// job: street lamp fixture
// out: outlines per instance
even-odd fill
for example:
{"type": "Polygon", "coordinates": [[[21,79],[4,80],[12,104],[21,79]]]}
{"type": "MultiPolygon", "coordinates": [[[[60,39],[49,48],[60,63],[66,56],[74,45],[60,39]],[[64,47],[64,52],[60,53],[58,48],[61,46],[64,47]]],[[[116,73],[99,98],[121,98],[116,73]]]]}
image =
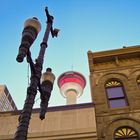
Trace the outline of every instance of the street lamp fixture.
{"type": "Polygon", "coordinates": [[[41,25],[37,18],[33,17],[34,18],[28,19],[26,20],[24,24],[24,28],[22,34],[21,44],[19,48],[19,52],[16,59],[18,62],[22,62],[24,58],[24,56],[25,58],[31,46],[35,40],[37,36],[41,29],[41,25]]]}
{"type": "Polygon", "coordinates": [[[47,68],[45,73],[42,74],[41,81],[41,86],[42,92],[40,96],[41,100],[40,106],[41,108],[40,114],[40,118],[42,121],[45,117],[45,114],[47,110],[48,104],[49,98],[50,100],[51,91],[52,91],[55,78],[55,76],[52,72],[52,69],[51,68],[47,68]]]}
{"type": "Polygon", "coordinates": [[[45,51],[48,45],[47,44],[50,32],[52,36],[53,37],[57,37],[59,30],[60,29],[53,29],[52,25],[53,23],[53,16],[50,15],[46,6],[45,10],[47,18],[47,24],[45,33],[43,39],[42,43],[40,45],[40,49],[39,54],[37,58],[34,63],[31,56],[30,48],[33,43],[35,40],[38,34],[41,29],[41,25],[37,18],[34,17],[25,21],[24,28],[22,34],[21,44],[20,45],[18,54],[16,59],[19,63],[23,62],[23,61],[26,56],[28,62],[30,66],[31,71],[30,84],[28,88],[27,89],[27,94],[24,106],[19,117],[19,124],[17,128],[17,130],[14,137],[14,140],[27,140],[28,128],[34,103],[37,92],[38,89],[40,93],[41,102],[40,105],[40,118],[42,121],[45,117],[45,114],[47,110],[48,105],[48,101],[49,101],[55,78],[54,74],[52,72],[51,68],[47,68],[45,73],[42,76],[42,71],[44,59],[45,51]]]}

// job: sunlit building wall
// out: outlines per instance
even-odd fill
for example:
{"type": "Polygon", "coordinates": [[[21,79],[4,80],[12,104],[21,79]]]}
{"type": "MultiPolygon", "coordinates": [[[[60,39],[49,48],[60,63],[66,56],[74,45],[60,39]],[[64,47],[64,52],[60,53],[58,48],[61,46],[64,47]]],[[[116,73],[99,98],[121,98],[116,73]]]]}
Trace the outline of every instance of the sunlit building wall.
{"type": "Polygon", "coordinates": [[[17,108],[8,90],[6,86],[4,85],[0,85],[0,110],[1,112],[6,111],[12,111],[17,110],[17,108]]]}
{"type": "Polygon", "coordinates": [[[119,49],[100,51],[102,52],[96,52],[88,51],[88,55],[90,74],[90,78],[92,98],[95,106],[95,115],[97,128],[97,132],[98,140],[139,140],[140,138],[140,81],[140,45],[135,46],[125,47],[119,49]]]}

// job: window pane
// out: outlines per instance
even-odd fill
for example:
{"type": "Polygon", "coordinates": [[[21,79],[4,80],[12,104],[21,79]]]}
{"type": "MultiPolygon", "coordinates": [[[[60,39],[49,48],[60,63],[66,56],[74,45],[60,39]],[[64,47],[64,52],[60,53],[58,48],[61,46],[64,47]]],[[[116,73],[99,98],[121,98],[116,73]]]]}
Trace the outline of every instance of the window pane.
{"type": "Polygon", "coordinates": [[[122,107],[127,105],[125,99],[123,97],[123,99],[109,100],[109,104],[111,108],[115,108],[122,107]]]}
{"type": "Polygon", "coordinates": [[[108,97],[110,99],[111,98],[124,97],[124,95],[122,87],[114,87],[110,88],[106,88],[108,97]]]}

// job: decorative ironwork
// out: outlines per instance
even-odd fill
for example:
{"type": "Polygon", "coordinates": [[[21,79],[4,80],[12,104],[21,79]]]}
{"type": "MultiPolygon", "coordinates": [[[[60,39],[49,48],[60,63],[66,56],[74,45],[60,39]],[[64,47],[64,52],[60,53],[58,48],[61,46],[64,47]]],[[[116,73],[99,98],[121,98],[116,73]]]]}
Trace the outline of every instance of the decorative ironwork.
{"type": "Polygon", "coordinates": [[[129,127],[124,127],[117,129],[115,132],[115,137],[116,139],[125,138],[137,138],[138,136],[137,132],[131,128],[129,127]]]}
{"type": "Polygon", "coordinates": [[[115,80],[110,80],[112,81],[108,81],[105,86],[106,88],[111,87],[121,86],[121,83],[119,81],[115,80]]]}

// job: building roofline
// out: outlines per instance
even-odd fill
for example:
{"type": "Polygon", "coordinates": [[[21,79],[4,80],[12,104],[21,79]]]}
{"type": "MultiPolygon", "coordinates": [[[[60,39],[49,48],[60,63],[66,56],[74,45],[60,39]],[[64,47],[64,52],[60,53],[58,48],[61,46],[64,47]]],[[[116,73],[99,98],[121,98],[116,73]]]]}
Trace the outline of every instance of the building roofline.
{"type": "Polygon", "coordinates": [[[140,45],[136,45],[136,46],[123,47],[123,48],[116,49],[103,51],[97,52],[88,51],[88,56],[89,66],[92,66],[94,64],[106,62],[112,61],[116,61],[117,59],[121,59],[136,58],[136,57],[139,58],[140,56],[140,45]]]}
{"type": "MultiPolygon", "coordinates": [[[[58,106],[48,107],[47,112],[64,111],[67,110],[81,109],[86,108],[93,108],[94,107],[94,103],[92,102],[89,103],[85,103],[79,104],[70,105],[58,106]]],[[[4,115],[8,114],[15,115],[19,115],[20,114],[22,110],[15,110],[17,111],[12,111],[0,112],[0,116],[6,114],[4,115]]],[[[31,111],[34,113],[39,113],[40,112],[40,108],[36,108],[31,111]]]]}
{"type": "Polygon", "coordinates": [[[104,57],[109,56],[107,57],[111,56],[125,54],[131,53],[140,52],[140,45],[134,45],[136,46],[131,46],[125,47],[125,46],[122,48],[109,50],[101,51],[96,52],[88,51],[88,55],[92,55],[93,58],[104,57]]]}

